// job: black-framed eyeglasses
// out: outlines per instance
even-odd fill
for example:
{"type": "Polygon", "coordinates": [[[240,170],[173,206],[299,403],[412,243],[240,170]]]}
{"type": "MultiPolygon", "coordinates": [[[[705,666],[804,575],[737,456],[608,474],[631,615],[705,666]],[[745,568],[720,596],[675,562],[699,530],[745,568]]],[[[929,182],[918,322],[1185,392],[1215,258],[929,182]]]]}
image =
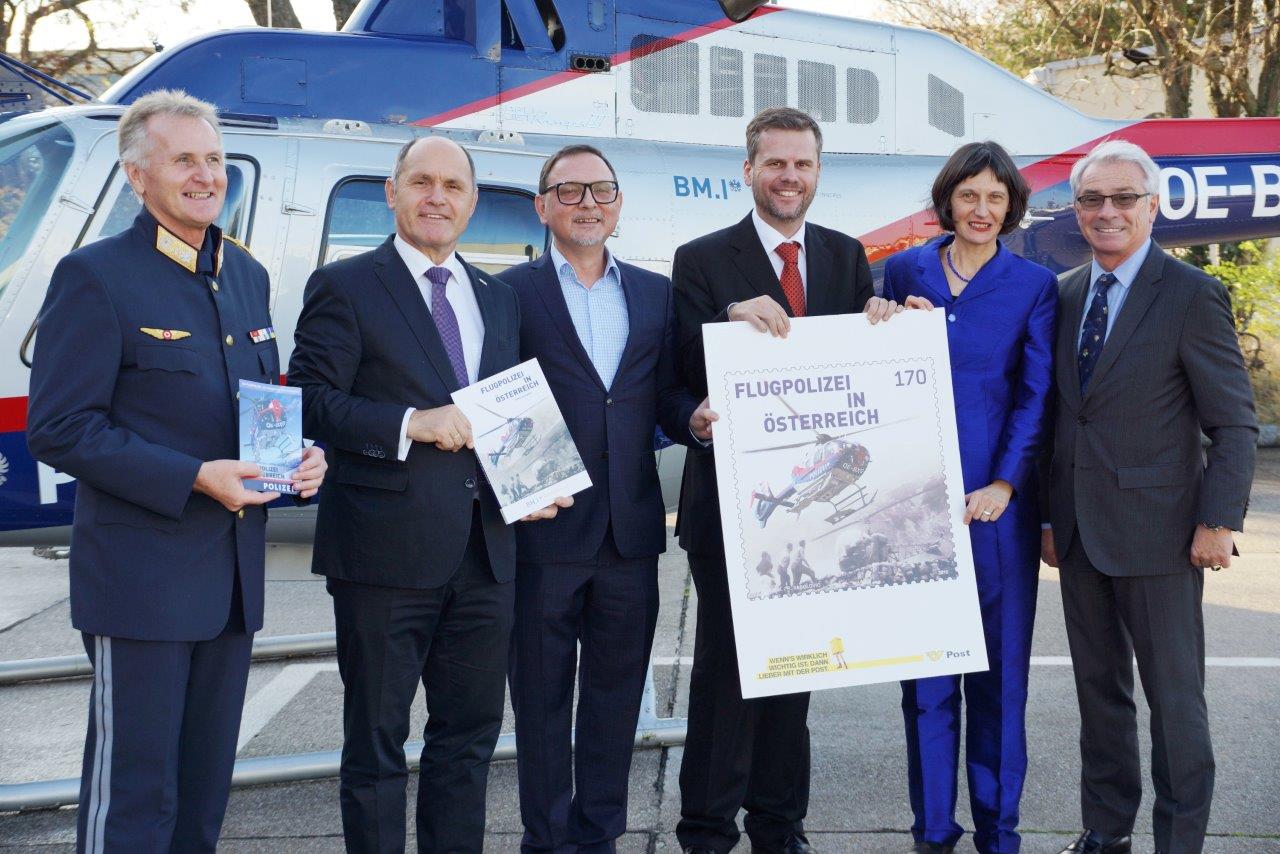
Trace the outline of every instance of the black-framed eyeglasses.
{"type": "Polygon", "coordinates": [[[1076,198],[1076,202],[1083,210],[1095,211],[1100,209],[1109,198],[1115,208],[1122,210],[1132,209],[1140,199],[1153,195],[1149,193],[1143,193],[1123,192],[1113,194],[1083,193],[1076,198]]]}
{"type": "Polygon", "coordinates": [[[596,204],[609,204],[617,200],[619,192],[619,184],[615,181],[610,180],[587,183],[570,181],[556,183],[546,188],[542,193],[549,193],[554,191],[557,199],[561,204],[574,205],[581,203],[586,193],[589,189],[596,204]]]}

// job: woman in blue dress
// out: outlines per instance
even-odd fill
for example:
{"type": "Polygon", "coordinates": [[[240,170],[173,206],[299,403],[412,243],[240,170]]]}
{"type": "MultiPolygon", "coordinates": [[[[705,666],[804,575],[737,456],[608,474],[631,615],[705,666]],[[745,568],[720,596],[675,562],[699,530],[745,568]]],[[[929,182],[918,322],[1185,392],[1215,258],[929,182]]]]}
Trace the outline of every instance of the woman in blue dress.
{"type": "Polygon", "coordinates": [[[1026,210],[1030,189],[1006,151],[994,142],[970,143],[954,152],[933,183],[932,204],[945,235],[890,258],[885,267],[884,296],[904,304],[909,297],[924,298],[946,316],[966,508],[990,670],[979,673],[914,680],[902,683],[915,852],[951,852],[964,831],[955,819],[962,696],[966,707],[966,758],[976,849],[983,854],[1005,854],[1019,851],[1019,805],[1027,764],[1024,720],[1039,563],[1040,528],[1034,481],[1035,462],[1046,434],[1058,285],[1052,272],[1005,249],[997,238],[1017,228],[1026,210]]]}

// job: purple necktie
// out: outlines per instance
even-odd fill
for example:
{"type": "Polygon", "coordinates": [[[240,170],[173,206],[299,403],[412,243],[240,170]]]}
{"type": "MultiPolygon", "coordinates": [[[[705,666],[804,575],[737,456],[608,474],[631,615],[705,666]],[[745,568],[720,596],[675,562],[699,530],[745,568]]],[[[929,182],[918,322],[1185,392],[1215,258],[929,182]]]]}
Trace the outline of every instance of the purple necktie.
{"type": "Polygon", "coordinates": [[[451,275],[450,269],[436,266],[427,270],[426,275],[432,285],[431,296],[431,314],[460,386],[464,387],[469,385],[458,321],[455,313],[446,295],[446,286],[451,275]]]}

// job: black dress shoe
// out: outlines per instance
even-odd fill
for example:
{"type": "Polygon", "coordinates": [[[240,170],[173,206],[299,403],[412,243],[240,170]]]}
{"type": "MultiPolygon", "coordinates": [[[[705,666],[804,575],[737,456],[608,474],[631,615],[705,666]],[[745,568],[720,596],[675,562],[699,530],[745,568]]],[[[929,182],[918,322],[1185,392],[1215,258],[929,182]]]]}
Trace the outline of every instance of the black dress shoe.
{"type": "Polygon", "coordinates": [[[952,854],[954,851],[954,846],[924,841],[915,842],[915,844],[911,850],[912,854],[952,854]]]}
{"type": "Polygon", "coordinates": [[[1062,850],[1061,854],[1131,854],[1131,837],[1127,834],[1109,837],[1103,837],[1091,830],[1084,830],[1076,840],[1062,850]]]}
{"type": "Polygon", "coordinates": [[[752,845],[752,854],[815,854],[815,850],[801,834],[790,834],[778,849],[765,849],[752,845]]]}
{"type": "Polygon", "coordinates": [[[782,854],[815,854],[815,850],[803,836],[793,834],[786,839],[781,849],[782,854]]]}
{"type": "Polygon", "coordinates": [[[706,845],[695,844],[684,848],[683,849],[684,854],[716,854],[715,849],[706,845]]]}

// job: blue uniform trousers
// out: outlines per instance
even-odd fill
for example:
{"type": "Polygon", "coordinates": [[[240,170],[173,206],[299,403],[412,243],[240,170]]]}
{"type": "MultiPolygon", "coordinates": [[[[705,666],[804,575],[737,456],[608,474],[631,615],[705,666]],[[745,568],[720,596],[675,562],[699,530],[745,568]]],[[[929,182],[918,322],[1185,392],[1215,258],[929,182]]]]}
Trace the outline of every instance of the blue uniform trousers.
{"type": "Polygon", "coordinates": [[[237,582],[228,625],[216,638],[200,642],[148,641],[82,634],[94,671],[79,801],[77,850],[81,854],[215,851],[228,799],[254,635],[244,631],[243,611],[237,582]]]}
{"type": "MultiPolygon", "coordinates": [[[[971,808],[975,824],[974,845],[981,854],[1005,854],[1019,851],[1019,803],[1027,767],[1025,716],[1032,632],[1037,592],[1038,564],[1031,556],[1000,554],[993,541],[982,548],[977,540],[992,532],[984,530],[974,542],[974,558],[989,667],[988,671],[902,682],[910,799],[915,818],[912,829],[915,840],[954,845],[964,832],[955,819],[962,696],[966,707],[966,760],[971,808]]],[[[1019,512],[1012,502],[1007,513],[1019,512]]]]}
{"type": "Polygon", "coordinates": [[[637,722],[658,613],[657,556],[629,559],[619,556],[610,529],[595,559],[570,563],[519,563],[516,578],[516,615],[512,641],[510,679],[517,734],[519,791],[524,834],[521,851],[608,852],[626,829],[628,782],[637,722]],[[571,742],[575,670],[578,684],[576,752],[571,742]]]}

